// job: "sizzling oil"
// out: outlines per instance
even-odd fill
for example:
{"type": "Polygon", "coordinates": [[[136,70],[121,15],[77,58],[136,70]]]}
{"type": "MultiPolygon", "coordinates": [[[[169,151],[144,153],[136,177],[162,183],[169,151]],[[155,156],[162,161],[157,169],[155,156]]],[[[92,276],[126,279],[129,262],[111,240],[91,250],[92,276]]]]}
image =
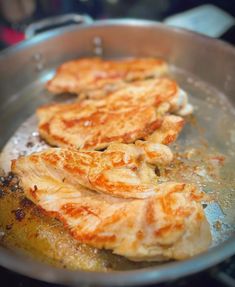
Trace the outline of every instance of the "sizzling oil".
{"type": "Polygon", "coordinates": [[[194,114],[189,120],[187,124],[175,145],[175,150],[181,152],[181,157],[185,167],[192,166],[191,174],[184,175],[184,179],[195,182],[202,190],[213,195],[215,202],[209,204],[205,210],[212,229],[213,239],[214,245],[216,245],[230,236],[235,230],[235,133],[235,110],[225,95],[216,90],[208,84],[187,74],[183,71],[172,67],[172,73],[174,77],[178,82],[189,94],[189,100],[193,105],[195,109],[194,114]],[[188,152],[191,153],[190,159],[185,161],[185,156],[188,152]]]}

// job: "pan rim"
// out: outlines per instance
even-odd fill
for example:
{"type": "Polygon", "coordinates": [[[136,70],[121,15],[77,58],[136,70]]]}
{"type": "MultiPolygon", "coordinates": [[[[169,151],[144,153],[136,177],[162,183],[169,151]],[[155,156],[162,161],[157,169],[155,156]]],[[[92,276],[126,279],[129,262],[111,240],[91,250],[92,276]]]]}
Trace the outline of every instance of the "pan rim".
{"type": "Polygon", "coordinates": [[[15,45],[2,50],[0,53],[0,59],[4,57],[9,56],[29,46],[30,47],[47,40],[61,35],[65,33],[72,32],[78,30],[90,29],[90,28],[107,26],[111,27],[112,26],[126,26],[126,25],[134,27],[160,27],[165,30],[172,31],[183,34],[189,37],[196,37],[200,41],[206,41],[206,42],[214,45],[216,44],[228,50],[235,55],[235,47],[229,43],[225,42],[225,41],[200,34],[200,33],[181,28],[170,26],[163,23],[157,22],[157,21],[127,18],[127,19],[120,18],[118,19],[112,19],[98,20],[92,23],[87,24],[71,25],[67,27],[57,28],[39,34],[29,39],[27,39],[15,45]]]}
{"type": "Polygon", "coordinates": [[[192,275],[209,268],[219,263],[235,253],[235,234],[218,246],[212,248],[208,251],[183,261],[177,261],[163,264],[163,265],[128,271],[113,271],[103,272],[76,270],[72,270],[57,268],[41,262],[33,260],[25,256],[2,247],[0,247],[0,253],[3,254],[0,258],[0,265],[11,270],[32,278],[52,283],[63,284],[68,284],[73,286],[77,284],[93,284],[105,286],[126,286],[159,283],[175,280],[182,277],[192,275]]]}

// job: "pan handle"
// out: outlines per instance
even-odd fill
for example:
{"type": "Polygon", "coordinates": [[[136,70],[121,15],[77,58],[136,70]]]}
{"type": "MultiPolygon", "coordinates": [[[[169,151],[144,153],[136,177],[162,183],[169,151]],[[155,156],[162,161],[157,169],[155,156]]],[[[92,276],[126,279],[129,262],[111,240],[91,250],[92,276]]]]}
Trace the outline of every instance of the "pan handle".
{"type": "Polygon", "coordinates": [[[28,26],[25,30],[25,35],[27,39],[31,38],[41,30],[47,30],[52,29],[56,26],[62,26],[72,22],[72,23],[81,24],[90,24],[94,21],[93,20],[90,16],[71,13],[71,14],[60,15],[58,16],[46,18],[42,20],[33,23],[28,26]]]}

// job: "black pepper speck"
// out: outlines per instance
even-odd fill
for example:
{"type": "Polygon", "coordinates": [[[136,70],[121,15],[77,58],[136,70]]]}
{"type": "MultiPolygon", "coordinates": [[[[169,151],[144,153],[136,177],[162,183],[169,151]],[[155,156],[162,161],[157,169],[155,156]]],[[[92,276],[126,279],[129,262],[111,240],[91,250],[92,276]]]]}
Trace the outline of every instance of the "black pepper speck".
{"type": "Polygon", "coordinates": [[[11,186],[10,190],[13,192],[17,191],[19,188],[18,184],[14,184],[16,185],[11,186]]]}
{"type": "Polygon", "coordinates": [[[31,201],[26,198],[24,198],[20,201],[20,205],[25,208],[28,207],[32,206],[33,204],[31,201]]]}
{"type": "Polygon", "coordinates": [[[0,190],[0,198],[2,198],[5,194],[5,193],[1,188],[0,190]]]}
{"type": "Polygon", "coordinates": [[[6,177],[0,177],[0,181],[3,186],[8,186],[10,182],[6,177]]]}
{"type": "Polygon", "coordinates": [[[160,173],[160,171],[158,167],[157,166],[155,169],[155,174],[158,176],[162,175],[160,173]]]}
{"type": "Polygon", "coordinates": [[[9,172],[7,178],[8,181],[10,181],[14,178],[14,174],[11,172],[9,172]]]}
{"type": "Polygon", "coordinates": [[[24,213],[23,209],[18,209],[14,211],[16,219],[19,221],[23,220],[25,216],[25,211],[24,213]]]}
{"type": "Polygon", "coordinates": [[[28,143],[27,141],[26,147],[28,147],[29,148],[34,146],[33,142],[29,141],[28,143]]]}
{"type": "Polygon", "coordinates": [[[6,225],[6,230],[8,230],[12,229],[13,224],[10,224],[6,225]]]}
{"type": "Polygon", "coordinates": [[[207,204],[206,203],[202,203],[203,208],[206,208],[207,206],[207,204]]]}

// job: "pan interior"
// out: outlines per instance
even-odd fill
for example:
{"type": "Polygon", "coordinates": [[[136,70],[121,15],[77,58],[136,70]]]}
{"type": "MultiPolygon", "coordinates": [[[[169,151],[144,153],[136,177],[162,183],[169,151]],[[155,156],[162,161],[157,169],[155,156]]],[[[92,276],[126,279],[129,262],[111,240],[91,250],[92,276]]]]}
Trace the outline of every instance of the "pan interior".
{"type": "MultiPolygon", "coordinates": [[[[204,191],[211,194],[215,200],[205,206],[205,211],[210,225],[213,238],[213,246],[220,244],[230,237],[235,230],[235,172],[234,168],[235,158],[235,135],[234,108],[224,94],[221,93],[208,84],[183,70],[179,69],[175,67],[171,67],[171,76],[177,80],[180,85],[189,95],[189,99],[195,108],[193,117],[189,118],[187,124],[176,143],[172,147],[173,151],[177,154],[178,160],[173,164],[171,178],[178,179],[183,179],[189,182],[194,182],[204,191]],[[176,172],[177,168],[182,170],[183,166],[187,168],[187,172],[176,172]]],[[[66,94],[55,97],[49,94],[44,88],[45,81],[51,77],[52,71],[44,73],[40,79],[35,83],[19,93],[15,100],[23,109],[24,103],[28,114],[31,114],[14,133],[5,146],[2,151],[0,159],[0,165],[5,171],[9,171],[11,159],[47,148],[48,146],[44,141],[40,140],[37,130],[37,121],[34,111],[37,106],[48,102],[57,101],[61,102],[74,100],[71,96],[66,94]]],[[[121,259],[109,254],[110,257],[101,257],[106,263],[110,260],[120,260],[121,264],[114,264],[111,269],[125,269],[121,259]]],[[[139,264],[132,265],[126,262],[126,268],[129,269],[145,267],[147,265],[139,264]]],[[[105,264],[96,267],[92,266],[91,269],[98,270],[105,270],[110,269],[105,264]]],[[[78,268],[85,269],[89,269],[88,264],[83,266],[71,265],[66,267],[74,269],[78,268]]],[[[42,258],[32,251],[37,258],[54,264],[53,260],[47,260],[47,254],[42,258]]],[[[14,246],[14,238],[9,248],[14,246]]],[[[0,220],[0,232],[3,226],[0,220]]],[[[5,241],[7,243],[7,233],[5,241]]],[[[98,252],[94,250],[94,255],[98,252]]]]}

